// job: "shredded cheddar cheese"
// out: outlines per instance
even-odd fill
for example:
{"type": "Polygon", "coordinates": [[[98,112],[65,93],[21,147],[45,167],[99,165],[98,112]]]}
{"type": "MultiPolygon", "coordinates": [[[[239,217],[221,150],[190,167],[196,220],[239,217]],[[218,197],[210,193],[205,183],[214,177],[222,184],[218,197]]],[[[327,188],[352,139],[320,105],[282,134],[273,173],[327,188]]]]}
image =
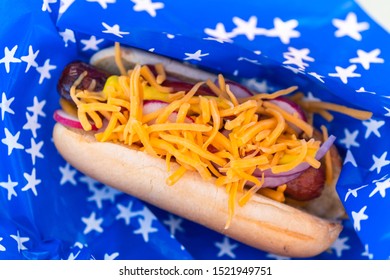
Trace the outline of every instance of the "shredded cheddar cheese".
{"type": "MultiPolygon", "coordinates": [[[[126,70],[121,62],[119,49],[116,53],[116,60],[121,76],[112,76],[108,79],[102,92],[75,89],[82,80],[83,74],[71,88],[71,97],[77,107],[77,115],[85,131],[91,130],[91,121],[99,128],[105,128],[94,135],[98,141],[112,141],[131,145],[155,157],[165,158],[168,171],[171,173],[166,180],[167,185],[173,185],[189,171],[197,171],[206,181],[215,178],[216,185],[224,187],[229,194],[228,209],[229,217],[226,227],[232,222],[236,205],[245,205],[255,192],[259,192],[277,201],[284,202],[285,184],[274,189],[262,188],[265,178],[259,178],[253,174],[256,169],[264,171],[269,170],[276,174],[290,171],[300,164],[306,162],[317,169],[321,164],[315,157],[321,142],[312,140],[313,126],[296,116],[288,113],[268,100],[289,94],[297,88],[293,87],[270,94],[259,94],[246,98],[236,98],[226,83],[222,74],[218,76],[218,86],[210,81],[196,83],[189,92],[174,92],[173,89],[162,85],[167,77],[163,65],[155,65],[157,76],[145,65],[136,65],[132,70],[126,70]],[[167,106],[147,114],[143,110],[144,101],[154,99],[170,103],[167,106]],[[216,96],[196,96],[197,90],[203,85],[208,86],[216,96]],[[290,125],[300,128],[309,139],[300,139],[290,125]],[[178,162],[179,167],[172,171],[171,160],[178,162]],[[245,185],[253,186],[246,190],[245,185]]],[[[344,110],[344,107],[325,104],[311,103],[320,110],[344,110]]],[[[351,108],[348,112],[357,117],[368,117],[351,108]]],[[[329,169],[327,177],[333,176],[329,169]]]]}

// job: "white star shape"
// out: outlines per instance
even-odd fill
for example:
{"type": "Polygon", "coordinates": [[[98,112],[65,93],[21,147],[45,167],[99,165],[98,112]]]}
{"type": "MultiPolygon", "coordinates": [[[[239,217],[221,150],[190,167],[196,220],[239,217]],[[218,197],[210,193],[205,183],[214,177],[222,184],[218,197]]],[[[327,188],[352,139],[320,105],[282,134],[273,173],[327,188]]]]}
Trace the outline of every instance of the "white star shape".
{"type": "Polygon", "coordinates": [[[102,31],[103,33],[112,34],[118,37],[123,38],[123,35],[131,34],[129,32],[121,31],[120,30],[120,26],[117,24],[113,24],[115,25],[111,26],[104,22],[102,22],[103,27],[107,29],[102,31]]]}
{"type": "Polygon", "coordinates": [[[371,91],[367,91],[364,87],[360,87],[357,91],[356,89],[356,92],[361,93],[365,92],[364,93],[376,94],[376,92],[371,91]]]}
{"type": "Polygon", "coordinates": [[[83,176],[81,177],[80,177],[79,181],[83,183],[87,184],[89,190],[92,191],[96,188],[96,184],[100,183],[99,182],[92,178],[88,176],[83,176]]]}
{"type": "MultiPolygon", "coordinates": [[[[2,245],[0,243],[0,251],[6,251],[6,248],[2,245]]],[[[4,240],[2,239],[4,238],[0,237],[0,241],[4,240]]]]}
{"type": "Polygon", "coordinates": [[[2,120],[4,120],[4,117],[6,112],[11,114],[15,114],[15,113],[10,107],[15,98],[16,97],[10,97],[12,98],[8,99],[4,91],[2,94],[2,99],[0,104],[1,114],[2,120]]]}
{"type": "Polygon", "coordinates": [[[59,14],[61,14],[65,13],[67,9],[72,5],[75,0],[61,0],[60,3],[59,14]]]}
{"type": "Polygon", "coordinates": [[[298,25],[298,21],[294,19],[286,21],[286,22],[283,21],[278,17],[274,19],[274,28],[267,31],[265,35],[266,35],[270,37],[279,37],[282,43],[287,44],[291,43],[290,42],[291,38],[296,38],[300,37],[300,32],[294,30],[298,25]]]}
{"type": "Polygon", "coordinates": [[[351,247],[345,243],[347,242],[349,238],[347,237],[343,237],[345,238],[337,238],[333,244],[331,245],[331,249],[332,249],[336,252],[336,256],[340,258],[342,255],[344,250],[349,250],[351,247]]]}
{"type": "Polygon", "coordinates": [[[18,184],[18,182],[15,182],[11,181],[10,175],[8,173],[8,181],[6,182],[0,182],[0,186],[4,188],[8,191],[8,197],[7,195],[8,200],[11,200],[12,196],[15,196],[16,198],[17,194],[16,191],[14,189],[18,184]]]}
{"type": "Polygon", "coordinates": [[[356,198],[358,197],[358,191],[362,189],[363,189],[369,185],[364,185],[357,188],[353,189],[351,189],[349,187],[348,191],[345,196],[344,201],[346,201],[349,197],[351,195],[356,198]]]}
{"type": "Polygon", "coordinates": [[[321,99],[314,96],[312,92],[309,91],[307,94],[308,95],[304,97],[304,100],[309,101],[321,101],[321,99]]]}
{"type": "Polygon", "coordinates": [[[103,9],[107,9],[108,5],[106,4],[116,3],[116,0],[87,0],[87,2],[95,2],[99,4],[100,4],[100,5],[103,9]]]}
{"type": "Polygon", "coordinates": [[[34,138],[31,138],[30,143],[31,143],[31,147],[27,149],[25,149],[26,153],[30,154],[31,156],[32,161],[33,165],[35,165],[35,161],[37,157],[40,158],[44,158],[44,156],[40,151],[44,143],[44,141],[41,141],[38,143],[35,142],[34,138]]]}
{"type": "Polygon", "coordinates": [[[94,212],[92,212],[88,218],[84,217],[81,218],[82,222],[86,224],[86,226],[83,232],[83,234],[87,234],[91,232],[92,231],[96,231],[100,233],[104,232],[103,231],[103,227],[102,229],[101,225],[103,222],[103,218],[96,219],[96,213],[94,212]]]}
{"type": "Polygon", "coordinates": [[[390,117],[390,108],[384,107],[384,108],[387,112],[385,115],[385,116],[390,117]]]}
{"type": "Polygon", "coordinates": [[[219,42],[221,43],[228,42],[232,42],[231,38],[232,39],[235,35],[233,33],[229,32],[227,32],[223,23],[217,23],[216,27],[215,29],[205,28],[204,31],[207,35],[212,36],[208,38],[205,38],[209,40],[214,40],[219,42]]]}
{"type": "Polygon", "coordinates": [[[75,176],[77,171],[75,169],[71,169],[70,165],[67,162],[66,165],[64,167],[60,166],[59,169],[62,175],[60,182],[60,185],[63,185],[68,182],[72,184],[72,185],[76,185],[76,181],[74,177],[75,176]]]}
{"type": "Polygon", "coordinates": [[[98,44],[102,43],[105,40],[103,39],[99,39],[97,40],[96,36],[92,35],[88,40],[84,39],[80,40],[83,45],[84,43],[84,48],[83,46],[82,51],[92,50],[95,51],[99,50],[98,44]]]}
{"type": "Polygon", "coordinates": [[[28,112],[24,113],[26,114],[27,121],[23,127],[23,129],[27,130],[31,130],[33,137],[36,138],[37,136],[37,129],[41,128],[41,126],[38,121],[38,116],[35,114],[29,115],[29,113],[28,112]]]}
{"type": "Polygon", "coordinates": [[[1,60],[0,58],[0,64],[3,63],[4,63],[6,72],[9,73],[10,71],[10,63],[19,63],[22,61],[19,59],[14,57],[15,55],[15,53],[18,47],[18,45],[15,45],[10,51],[7,46],[4,49],[4,56],[1,60]]]}
{"type": "Polygon", "coordinates": [[[369,194],[369,197],[371,197],[377,193],[378,193],[378,191],[382,198],[385,198],[386,196],[386,190],[390,188],[390,178],[387,179],[383,181],[379,181],[375,183],[376,185],[375,189],[369,194]]]}
{"type": "Polygon", "coordinates": [[[49,4],[53,4],[57,2],[57,0],[43,0],[42,9],[43,12],[49,11],[47,12],[51,13],[52,11],[49,4]]]}
{"type": "Polygon", "coordinates": [[[366,205],[359,210],[359,212],[352,211],[352,216],[354,223],[353,222],[355,231],[360,231],[361,229],[361,221],[366,220],[370,217],[364,213],[366,211],[367,207],[366,205]]]}
{"type": "Polygon", "coordinates": [[[40,66],[36,68],[36,69],[40,75],[39,82],[39,84],[42,84],[44,79],[50,79],[51,77],[50,71],[55,69],[58,67],[50,64],[50,59],[46,59],[46,60],[43,66],[40,66]]]}
{"type": "Polygon", "coordinates": [[[384,63],[384,59],[378,57],[381,51],[377,48],[369,52],[366,52],[360,49],[357,52],[358,57],[352,58],[349,61],[352,63],[360,63],[363,67],[363,68],[367,70],[370,69],[370,64],[373,63],[384,63]]]}
{"type": "Polygon", "coordinates": [[[332,21],[333,25],[338,29],[334,32],[336,37],[341,37],[348,36],[358,41],[362,39],[360,32],[367,30],[369,28],[369,24],[366,22],[359,22],[358,23],[356,14],[352,12],[350,12],[345,19],[346,20],[337,19],[333,19],[332,21]]]}
{"type": "Polygon", "coordinates": [[[24,149],[24,146],[18,142],[20,135],[20,131],[19,131],[14,135],[12,135],[8,128],[6,128],[4,129],[5,135],[6,137],[2,139],[2,143],[8,146],[8,156],[10,156],[14,148],[15,149],[24,149]]]}
{"type": "Polygon", "coordinates": [[[19,231],[20,230],[18,230],[16,235],[10,235],[10,237],[14,239],[17,243],[18,252],[19,252],[23,250],[27,250],[28,248],[24,246],[23,242],[24,243],[27,242],[31,239],[27,237],[21,237],[19,231]]]}
{"type": "Polygon", "coordinates": [[[133,10],[137,12],[141,12],[143,11],[147,12],[150,16],[154,17],[157,15],[156,10],[164,8],[164,3],[160,2],[154,2],[154,3],[150,0],[131,0],[135,5],[134,4],[133,10]]]}
{"type": "Polygon", "coordinates": [[[65,29],[65,31],[61,32],[59,32],[60,36],[62,37],[64,42],[65,42],[65,47],[69,46],[68,45],[69,40],[70,42],[75,43],[76,41],[74,31],[70,29],[65,29]]]}
{"type": "Polygon", "coordinates": [[[346,163],[350,163],[355,167],[357,167],[357,164],[355,159],[351,151],[349,150],[348,149],[344,160],[344,165],[348,164],[346,163]]]}
{"type": "Polygon", "coordinates": [[[40,184],[41,182],[41,180],[36,178],[36,171],[34,167],[31,174],[25,173],[23,175],[26,180],[27,180],[27,184],[20,190],[25,191],[26,191],[31,189],[35,196],[39,195],[37,193],[36,186],[40,184]]]}
{"type": "Polygon", "coordinates": [[[38,65],[36,61],[35,61],[38,55],[39,51],[38,49],[35,53],[33,50],[32,46],[30,44],[28,54],[29,55],[23,56],[21,58],[22,61],[27,63],[26,69],[25,72],[26,73],[28,72],[31,66],[34,67],[38,67],[38,65]]]}
{"type": "Polygon", "coordinates": [[[343,68],[339,66],[336,66],[335,69],[337,73],[329,73],[329,76],[334,77],[339,77],[344,84],[347,84],[348,82],[348,78],[359,77],[362,75],[358,73],[353,72],[356,70],[357,66],[354,64],[346,68],[343,68]]]}
{"type": "Polygon", "coordinates": [[[341,144],[345,145],[347,149],[350,149],[352,147],[359,147],[360,145],[356,140],[357,137],[359,133],[359,130],[354,130],[356,131],[350,132],[346,127],[344,130],[345,138],[344,138],[339,141],[341,144]]]}
{"type": "Polygon", "coordinates": [[[184,232],[184,230],[181,225],[181,224],[183,221],[183,219],[178,217],[174,217],[171,213],[168,220],[164,220],[163,223],[168,226],[169,226],[170,230],[170,232],[171,236],[175,236],[177,230],[181,232],[184,232]]]}
{"type": "Polygon", "coordinates": [[[256,16],[251,16],[248,21],[246,21],[238,17],[233,17],[233,21],[236,26],[231,32],[235,35],[244,35],[246,36],[248,40],[253,41],[256,35],[261,35],[266,33],[266,29],[257,27],[257,20],[258,20],[256,16]]]}
{"type": "Polygon", "coordinates": [[[135,234],[141,234],[143,238],[146,243],[149,242],[149,234],[157,232],[159,230],[156,228],[152,227],[152,223],[154,219],[156,219],[154,215],[151,214],[151,212],[145,209],[144,208],[145,213],[144,218],[140,218],[138,219],[140,226],[140,228],[132,232],[135,234]],[[149,214],[146,214],[146,212],[149,212],[149,214]]]}
{"type": "Polygon", "coordinates": [[[43,110],[44,105],[45,107],[46,101],[46,100],[39,101],[37,97],[35,96],[34,95],[33,101],[33,105],[28,107],[27,106],[27,110],[33,113],[33,115],[39,116],[46,117],[46,115],[43,110]]]}
{"type": "Polygon", "coordinates": [[[127,207],[121,204],[117,204],[117,209],[119,210],[119,214],[116,216],[116,220],[123,219],[126,225],[129,225],[131,221],[131,218],[141,215],[140,214],[138,211],[134,212],[132,210],[133,203],[134,202],[130,201],[127,207]]]}
{"type": "Polygon", "coordinates": [[[292,64],[296,65],[299,69],[305,69],[305,67],[309,66],[309,64],[304,62],[304,60],[313,62],[315,59],[307,55],[310,53],[310,50],[306,48],[302,49],[296,49],[292,47],[287,48],[289,51],[283,53],[283,56],[286,60],[282,63],[285,64],[292,64]]]}
{"type": "Polygon", "coordinates": [[[209,55],[209,53],[202,54],[202,51],[200,50],[198,50],[194,53],[186,53],[185,52],[186,58],[183,59],[186,60],[195,60],[199,61],[203,60],[201,58],[209,55]]]}
{"type": "Polygon", "coordinates": [[[378,175],[380,173],[382,168],[390,164],[390,160],[386,160],[387,155],[387,151],[386,150],[379,158],[374,155],[372,157],[374,161],[374,163],[369,170],[372,171],[377,170],[378,175]]]}
{"type": "Polygon", "coordinates": [[[365,248],[365,251],[360,255],[362,256],[364,256],[369,257],[367,258],[371,260],[375,257],[374,256],[373,254],[369,252],[369,247],[367,243],[364,248],[365,248]]]}
{"type": "Polygon", "coordinates": [[[236,243],[231,244],[230,241],[230,239],[226,236],[225,235],[222,242],[215,242],[215,244],[214,245],[219,248],[220,251],[218,252],[217,256],[220,257],[226,255],[233,259],[237,257],[236,256],[233,251],[234,249],[238,247],[238,244],[236,243]]]}
{"type": "Polygon", "coordinates": [[[115,252],[111,254],[107,254],[107,252],[104,256],[104,260],[112,260],[116,259],[119,255],[119,253],[117,252],[115,252]]]}
{"type": "Polygon", "coordinates": [[[369,119],[371,120],[363,121],[362,125],[363,124],[366,128],[367,127],[365,135],[365,139],[366,139],[373,133],[378,137],[380,138],[381,136],[379,130],[385,123],[385,121],[377,121],[373,119],[369,119]]]}
{"type": "Polygon", "coordinates": [[[88,189],[93,192],[92,196],[88,197],[87,201],[95,201],[97,205],[97,206],[100,210],[103,206],[103,200],[111,200],[111,202],[114,202],[115,198],[115,195],[121,194],[121,192],[115,189],[111,188],[107,186],[102,187],[104,188],[99,188],[95,187],[88,189]]]}

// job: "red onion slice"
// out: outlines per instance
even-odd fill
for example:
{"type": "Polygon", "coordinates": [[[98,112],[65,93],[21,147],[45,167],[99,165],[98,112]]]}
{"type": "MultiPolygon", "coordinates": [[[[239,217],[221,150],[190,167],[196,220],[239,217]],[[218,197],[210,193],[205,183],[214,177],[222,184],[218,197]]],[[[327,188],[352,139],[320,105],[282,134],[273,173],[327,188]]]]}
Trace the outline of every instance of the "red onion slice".
{"type": "MultiPolygon", "coordinates": [[[[163,101],[157,100],[145,100],[143,106],[143,113],[146,114],[152,113],[163,108],[165,108],[170,104],[168,103],[163,101]]],[[[169,116],[168,120],[172,122],[176,122],[178,112],[174,112],[169,116]]],[[[194,123],[194,121],[190,116],[186,116],[184,123],[194,123]]]]}
{"type": "MultiPolygon", "coordinates": [[[[240,98],[245,98],[250,97],[254,95],[248,88],[241,84],[230,80],[225,80],[225,83],[227,86],[228,84],[231,91],[234,95],[235,97],[240,98]]],[[[217,78],[215,81],[215,83],[219,88],[219,82],[217,78]]]]}
{"type": "MultiPolygon", "coordinates": [[[[309,163],[303,162],[293,169],[289,171],[275,174],[276,173],[272,173],[271,169],[268,169],[264,171],[262,171],[258,169],[252,174],[260,179],[261,179],[263,172],[266,179],[267,178],[273,178],[286,177],[294,175],[298,175],[295,177],[298,177],[300,173],[310,167],[309,163]]],[[[315,156],[315,159],[320,160],[332,146],[336,139],[335,135],[330,135],[327,140],[323,143],[317,152],[315,156]]]]}
{"type": "MultiPolygon", "coordinates": [[[[79,129],[83,129],[82,125],[79,120],[75,117],[71,115],[60,109],[55,111],[53,116],[54,120],[64,125],[65,126],[79,129]]],[[[91,122],[92,128],[92,130],[98,130],[96,126],[92,123],[91,122]]]]}

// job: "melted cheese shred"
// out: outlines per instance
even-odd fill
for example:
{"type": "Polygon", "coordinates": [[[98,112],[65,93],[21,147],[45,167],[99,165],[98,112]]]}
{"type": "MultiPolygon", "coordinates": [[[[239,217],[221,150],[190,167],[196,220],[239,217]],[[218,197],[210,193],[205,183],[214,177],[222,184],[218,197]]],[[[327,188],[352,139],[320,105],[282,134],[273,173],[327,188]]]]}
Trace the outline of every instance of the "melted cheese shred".
{"type": "Polygon", "coordinates": [[[217,76],[220,87],[210,81],[196,83],[189,92],[176,92],[160,84],[167,78],[162,65],[155,66],[157,76],[145,65],[136,65],[133,69],[125,71],[122,64],[118,63],[122,75],[109,77],[102,92],[75,89],[82,80],[82,75],[71,88],[71,97],[78,109],[77,113],[79,120],[86,131],[91,130],[91,121],[101,129],[95,135],[98,141],[110,141],[123,143],[143,151],[154,157],[164,158],[170,175],[166,179],[167,185],[173,185],[187,172],[197,172],[206,180],[215,180],[216,185],[225,188],[229,195],[228,207],[229,217],[226,227],[231,223],[236,205],[245,205],[252,195],[259,191],[273,199],[283,202],[285,185],[273,190],[266,188],[262,189],[264,178],[256,177],[253,173],[258,169],[265,171],[269,169],[275,174],[289,171],[304,161],[317,168],[321,164],[313,158],[321,145],[313,139],[299,139],[290,124],[300,128],[310,137],[313,132],[313,127],[301,119],[284,111],[267,100],[291,93],[296,86],[270,95],[261,94],[245,99],[235,98],[222,75],[217,76]],[[143,107],[146,93],[151,87],[157,96],[174,96],[169,104],[153,113],[144,114],[143,107]],[[196,96],[199,86],[208,86],[217,96],[196,96]],[[179,167],[172,171],[171,161],[178,163],[179,167]],[[249,189],[244,187],[251,184],[249,189]]]}

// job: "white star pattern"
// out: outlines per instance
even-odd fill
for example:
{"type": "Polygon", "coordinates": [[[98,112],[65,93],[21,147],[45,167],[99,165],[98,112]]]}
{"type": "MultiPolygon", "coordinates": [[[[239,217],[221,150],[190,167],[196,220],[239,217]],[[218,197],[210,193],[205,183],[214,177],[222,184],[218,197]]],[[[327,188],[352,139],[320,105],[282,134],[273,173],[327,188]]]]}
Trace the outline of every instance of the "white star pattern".
{"type": "Polygon", "coordinates": [[[36,138],[37,136],[37,129],[41,128],[41,124],[38,121],[38,116],[35,114],[29,115],[29,113],[27,112],[25,113],[27,120],[27,121],[23,127],[23,129],[27,130],[31,130],[33,137],[36,138]]]}
{"type": "Polygon", "coordinates": [[[307,55],[310,53],[310,50],[306,48],[302,49],[297,49],[292,47],[288,47],[288,52],[283,52],[283,56],[286,60],[282,63],[285,64],[291,64],[295,65],[300,69],[305,69],[310,64],[305,63],[304,60],[313,62],[315,59],[307,55]]]}
{"type": "Polygon", "coordinates": [[[62,32],[59,32],[60,36],[62,37],[64,42],[65,42],[65,47],[69,46],[68,45],[69,40],[70,42],[75,43],[76,41],[75,35],[73,30],[68,29],[64,29],[66,30],[62,32]]]}
{"type": "Polygon", "coordinates": [[[43,12],[49,11],[47,12],[51,13],[52,11],[49,4],[53,4],[57,2],[57,0],[43,0],[42,8],[41,8],[43,12]]]}
{"type": "Polygon", "coordinates": [[[234,34],[227,32],[223,23],[217,23],[216,27],[215,29],[205,28],[204,32],[211,37],[205,39],[212,39],[221,43],[228,42],[232,42],[232,40],[231,40],[234,36],[234,34]]]}
{"type": "Polygon", "coordinates": [[[376,92],[371,91],[367,91],[364,87],[360,87],[357,91],[356,89],[356,92],[361,93],[365,92],[364,93],[376,94],[376,92]]]}
{"type": "Polygon", "coordinates": [[[388,112],[383,116],[390,117],[390,108],[384,107],[384,109],[388,112]]]}
{"type": "Polygon", "coordinates": [[[115,25],[111,26],[104,22],[102,22],[103,27],[107,29],[102,31],[103,33],[112,34],[118,37],[123,38],[123,35],[127,35],[131,33],[124,31],[120,31],[120,26],[117,24],[113,24],[115,25]]]}
{"type": "Polygon", "coordinates": [[[366,52],[360,49],[357,52],[358,57],[353,58],[349,60],[352,63],[360,63],[363,67],[363,68],[367,70],[370,69],[370,64],[373,63],[384,63],[384,59],[378,57],[381,51],[377,48],[369,52],[366,52]]]}
{"type": "Polygon", "coordinates": [[[372,132],[373,133],[378,137],[380,138],[381,136],[379,130],[385,123],[385,121],[378,121],[373,119],[369,119],[371,120],[363,121],[363,124],[367,129],[366,128],[365,139],[369,138],[372,132]]]}
{"type": "Polygon", "coordinates": [[[300,32],[294,30],[298,25],[298,21],[294,19],[286,21],[286,22],[283,21],[279,18],[275,18],[274,21],[274,28],[267,31],[266,35],[270,37],[279,37],[282,43],[287,44],[289,44],[291,39],[300,37],[300,32]]]}
{"type": "Polygon", "coordinates": [[[36,70],[40,73],[39,84],[42,84],[44,79],[50,79],[51,77],[50,71],[55,69],[58,67],[50,64],[50,59],[46,59],[44,65],[42,66],[37,67],[36,70]]]}
{"type": "Polygon", "coordinates": [[[99,233],[102,233],[103,231],[103,227],[102,229],[101,225],[103,222],[103,218],[96,219],[96,213],[94,212],[92,212],[89,217],[83,217],[81,218],[82,222],[86,224],[86,226],[83,232],[83,234],[87,234],[91,232],[91,231],[95,231],[99,233]]]}
{"type": "Polygon", "coordinates": [[[143,239],[146,243],[149,242],[149,234],[152,233],[158,232],[158,229],[157,229],[153,227],[152,226],[153,221],[157,218],[145,207],[144,208],[140,213],[142,213],[143,217],[138,219],[139,225],[140,223],[140,228],[132,232],[135,234],[141,234],[143,238],[143,239]]]}
{"type": "Polygon", "coordinates": [[[255,16],[251,16],[248,21],[246,21],[238,17],[233,17],[233,21],[236,26],[232,31],[232,35],[244,35],[246,36],[248,40],[253,41],[256,35],[262,35],[266,33],[266,29],[257,27],[257,17],[255,16]]]}
{"type": "Polygon", "coordinates": [[[308,74],[314,77],[321,82],[324,83],[324,79],[323,81],[324,76],[317,74],[319,73],[313,72],[309,72],[308,74]]]}
{"type": "Polygon", "coordinates": [[[19,231],[19,229],[16,234],[17,235],[10,235],[10,237],[14,239],[17,243],[17,247],[18,251],[19,252],[23,250],[27,250],[28,249],[23,243],[27,242],[31,239],[28,237],[21,237],[19,231]]]}
{"type": "Polygon", "coordinates": [[[357,167],[357,164],[355,159],[351,151],[349,150],[348,149],[344,160],[344,165],[348,164],[346,163],[350,163],[355,167],[357,167]]]}
{"type": "Polygon", "coordinates": [[[218,249],[219,247],[219,253],[218,251],[217,257],[221,257],[225,255],[229,256],[230,258],[235,259],[236,257],[235,253],[232,251],[239,246],[238,245],[237,243],[230,243],[230,239],[228,237],[224,236],[222,242],[215,242],[214,246],[215,245],[218,249]]]}
{"type": "Polygon", "coordinates": [[[32,162],[34,166],[35,164],[36,158],[44,158],[44,156],[40,151],[44,143],[44,141],[41,141],[38,143],[35,142],[34,138],[31,138],[30,143],[31,143],[31,147],[27,149],[25,149],[26,153],[30,154],[31,156],[32,162]]]}
{"type": "Polygon", "coordinates": [[[387,155],[387,151],[386,150],[379,158],[374,155],[372,157],[374,161],[374,163],[369,170],[372,171],[377,170],[378,175],[380,173],[382,168],[390,164],[390,160],[386,160],[387,155]]]}
{"type": "Polygon", "coordinates": [[[1,60],[0,58],[0,64],[3,63],[4,63],[6,72],[9,73],[10,73],[10,64],[13,63],[19,63],[22,61],[19,59],[14,57],[15,55],[15,53],[18,47],[18,45],[15,45],[10,51],[7,46],[4,49],[4,56],[1,60]]]}
{"type": "Polygon", "coordinates": [[[119,253],[117,252],[115,252],[111,254],[107,254],[107,252],[104,256],[104,260],[112,260],[116,259],[119,255],[119,253]]]}
{"type": "Polygon", "coordinates": [[[160,2],[153,2],[150,0],[130,0],[135,4],[133,8],[135,10],[133,11],[140,12],[144,11],[147,12],[150,16],[155,17],[156,17],[157,13],[156,10],[165,8],[164,7],[164,3],[160,2]]]}
{"type": "Polygon", "coordinates": [[[83,46],[82,51],[92,50],[95,51],[99,50],[99,49],[98,45],[104,41],[104,39],[97,39],[96,36],[92,35],[88,40],[84,39],[80,40],[81,43],[84,44],[84,48],[83,46]]]}
{"type": "Polygon", "coordinates": [[[120,204],[117,205],[117,209],[119,210],[119,214],[116,217],[117,220],[122,219],[123,219],[126,225],[129,225],[131,221],[131,218],[141,215],[139,211],[133,212],[132,211],[133,202],[131,200],[126,208],[124,205],[120,204]]]}
{"type": "Polygon", "coordinates": [[[0,186],[4,188],[8,191],[8,195],[7,197],[9,201],[12,199],[12,196],[17,196],[17,194],[14,188],[18,185],[18,182],[13,182],[11,179],[10,175],[8,173],[8,181],[6,182],[0,182],[0,186]]]}
{"type": "Polygon", "coordinates": [[[369,24],[366,22],[359,22],[358,23],[356,14],[352,12],[351,12],[347,15],[345,20],[337,19],[333,19],[332,21],[333,25],[338,29],[334,32],[336,37],[341,37],[348,36],[358,41],[362,39],[360,32],[367,30],[369,28],[369,24]]]}
{"type": "Polygon", "coordinates": [[[31,67],[38,67],[38,65],[36,61],[35,61],[39,53],[39,51],[38,49],[35,53],[33,50],[32,46],[30,44],[28,54],[29,55],[23,56],[21,58],[22,61],[27,63],[26,70],[25,68],[25,73],[27,73],[31,67]]]}
{"type": "Polygon", "coordinates": [[[24,149],[24,146],[18,142],[20,135],[20,131],[19,131],[14,135],[12,135],[8,128],[6,128],[4,129],[5,135],[6,137],[2,139],[2,143],[8,146],[8,155],[9,157],[12,153],[14,149],[24,149]]]}
{"type": "Polygon", "coordinates": [[[354,189],[350,189],[349,187],[348,191],[345,196],[344,201],[348,201],[347,200],[350,196],[351,195],[356,198],[358,197],[358,191],[367,187],[369,185],[364,185],[362,186],[354,189]]]}
{"type": "Polygon", "coordinates": [[[6,112],[10,114],[15,114],[15,112],[10,107],[15,98],[16,97],[12,97],[8,99],[4,91],[2,94],[2,99],[0,104],[1,114],[1,118],[3,122],[4,118],[6,112]]]}
{"type": "Polygon", "coordinates": [[[108,5],[109,4],[116,3],[116,0],[87,0],[87,2],[95,2],[99,4],[103,9],[107,9],[108,5]]]}
{"type": "Polygon", "coordinates": [[[360,144],[356,141],[357,135],[358,137],[359,131],[357,130],[353,131],[352,133],[346,128],[344,129],[345,137],[346,138],[341,139],[339,142],[344,145],[345,145],[347,149],[350,149],[352,147],[360,147],[360,144]]]}
{"type": "Polygon", "coordinates": [[[35,96],[34,95],[33,101],[33,105],[28,107],[27,108],[28,111],[32,112],[34,116],[39,116],[46,117],[46,115],[43,110],[44,105],[45,107],[46,101],[46,100],[39,101],[37,97],[35,96]]]}
{"type": "Polygon", "coordinates": [[[361,77],[361,74],[353,72],[356,70],[357,66],[354,64],[346,68],[343,68],[339,66],[336,66],[335,69],[337,73],[329,73],[329,76],[334,77],[339,77],[344,84],[347,84],[348,82],[348,78],[361,77]]]}
{"type": "Polygon", "coordinates": [[[369,197],[371,197],[375,195],[378,191],[382,198],[385,198],[386,196],[386,190],[390,188],[390,178],[389,178],[383,181],[379,181],[375,183],[376,187],[375,188],[369,195],[369,197]]]}
{"type": "Polygon", "coordinates": [[[87,198],[89,199],[86,200],[91,201],[95,201],[98,208],[101,209],[103,206],[103,200],[109,200],[113,203],[115,199],[115,195],[121,194],[121,192],[115,189],[111,188],[107,186],[102,187],[104,188],[100,188],[94,187],[88,189],[93,192],[93,195],[87,198]]]}
{"type": "Polygon", "coordinates": [[[184,60],[195,60],[200,61],[203,59],[201,58],[209,55],[209,53],[202,54],[202,51],[200,50],[198,50],[194,53],[185,53],[186,57],[185,56],[184,60]]]}
{"type": "Polygon", "coordinates": [[[76,174],[76,170],[72,169],[68,163],[66,163],[66,165],[64,167],[60,166],[59,169],[62,176],[60,181],[60,185],[63,185],[68,182],[72,184],[72,185],[76,185],[76,181],[74,177],[76,174]]]}
{"type": "Polygon", "coordinates": [[[368,244],[365,244],[364,248],[364,252],[360,255],[363,256],[369,257],[367,258],[371,260],[375,257],[374,256],[373,254],[369,252],[369,248],[368,244]]]}
{"type": "Polygon", "coordinates": [[[177,231],[184,232],[184,230],[181,226],[182,221],[183,223],[183,219],[178,217],[176,217],[171,214],[170,214],[168,220],[164,220],[163,223],[168,226],[169,226],[171,236],[175,236],[176,232],[177,231]]]}
{"type": "MultiPolygon", "coordinates": [[[[4,252],[5,250],[6,252],[6,248],[2,245],[0,244],[0,251],[4,252]]],[[[1,238],[0,236],[0,242],[3,240],[2,236],[1,238]]]]}
{"type": "Polygon", "coordinates": [[[361,229],[361,221],[367,220],[369,217],[364,212],[366,211],[367,207],[366,205],[359,210],[359,212],[352,211],[353,224],[354,228],[356,231],[360,231],[361,229]]]}
{"type": "Polygon", "coordinates": [[[36,189],[37,188],[35,187],[41,183],[41,180],[36,178],[36,171],[34,167],[31,174],[31,175],[27,173],[22,174],[27,181],[27,183],[22,189],[22,191],[26,191],[31,189],[34,195],[37,196],[38,194],[36,189]]]}
{"type": "Polygon", "coordinates": [[[345,243],[350,239],[347,237],[343,237],[345,238],[337,238],[333,244],[331,246],[331,250],[332,248],[335,252],[337,257],[340,258],[341,258],[344,250],[349,250],[351,247],[345,243]]]}

